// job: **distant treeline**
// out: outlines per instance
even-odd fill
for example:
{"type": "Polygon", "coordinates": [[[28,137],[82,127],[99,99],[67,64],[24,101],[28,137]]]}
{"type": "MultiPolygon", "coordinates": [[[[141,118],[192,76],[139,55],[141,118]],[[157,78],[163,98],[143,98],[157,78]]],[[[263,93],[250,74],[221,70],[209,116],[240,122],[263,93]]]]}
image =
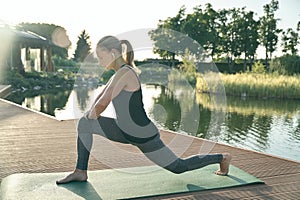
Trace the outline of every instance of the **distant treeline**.
{"type": "MultiPolygon", "coordinates": [[[[252,71],[253,66],[259,63],[264,66],[264,72],[274,73],[274,72],[279,74],[286,75],[300,74],[300,56],[294,55],[285,55],[271,59],[269,67],[266,66],[263,59],[259,59],[254,61],[255,62],[250,62],[246,63],[246,70],[243,62],[242,61],[229,65],[225,62],[197,63],[197,71],[206,71],[205,69],[211,68],[212,64],[216,66],[218,71],[222,73],[233,74],[248,71],[252,71]]],[[[150,65],[164,67],[162,66],[169,67],[174,67],[179,68],[183,63],[175,58],[175,60],[169,59],[147,59],[143,61],[134,61],[138,67],[143,67],[143,65],[149,66],[150,65]]]]}
{"type": "Polygon", "coordinates": [[[215,10],[208,2],[204,7],[200,5],[195,7],[192,13],[187,14],[184,5],[174,17],[169,17],[164,20],[160,20],[156,29],[150,32],[151,39],[154,41],[154,53],[160,54],[161,58],[170,59],[175,59],[175,56],[182,56],[187,48],[191,54],[192,53],[197,56],[198,52],[193,47],[184,45],[189,38],[195,40],[209,55],[215,62],[224,62],[228,63],[230,70],[224,68],[223,64],[218,65],[225,71],[235,71],[241,67],[236,60],[240,60],[243,64],[243,71],[246,71],[247,67],[256,61],[257,57],[257,50],[259,46],[263,47],[265,51],[264,65],[268,68],[270,61],[279,44],[282,48],[282,55],[297,55],[300,41],[299,36],[300,26],[300,22],[295,22],[295,28],[290,27],[286,30],[282,30],[278,25],[279,20],[276,16],[276,11],[280,8],[278,0],[271,0],[271,2],[263,6],[264,14],[257,19],[255,11],[247,10],[246,7],[215,10]]]}

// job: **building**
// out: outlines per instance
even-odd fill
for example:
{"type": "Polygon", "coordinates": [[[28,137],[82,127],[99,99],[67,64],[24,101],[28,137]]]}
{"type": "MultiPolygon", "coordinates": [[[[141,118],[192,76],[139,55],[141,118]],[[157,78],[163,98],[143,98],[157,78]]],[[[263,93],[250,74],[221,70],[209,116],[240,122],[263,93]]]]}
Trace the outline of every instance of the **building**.
{"type": "Polygon", "coordinates": [[[54,71],[54,67],[51,60],[52,54],[52,48],[56,45],[49,40],[32,32],[26,31],[4,24],[0,24],[0,44],[1,42],[0,51],[0,69],[13,69],[17,70],[21,73],[27,71],[33,71],[31,70],[40,71],[54,71]]]}

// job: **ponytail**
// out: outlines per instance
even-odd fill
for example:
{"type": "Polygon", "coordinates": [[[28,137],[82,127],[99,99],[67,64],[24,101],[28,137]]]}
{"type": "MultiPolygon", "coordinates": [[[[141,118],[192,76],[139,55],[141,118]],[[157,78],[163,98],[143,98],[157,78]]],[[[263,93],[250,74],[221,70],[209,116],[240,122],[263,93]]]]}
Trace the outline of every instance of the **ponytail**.
{"type": "Polygon", "coordinates": [[[137,74],[140,74],[141,72],[136,66],[134,62],[134,54],[132,46],[128,40],[120,40],[122,47],[122,53],[124,61],[129,65],[133,67],[137,74]]]}

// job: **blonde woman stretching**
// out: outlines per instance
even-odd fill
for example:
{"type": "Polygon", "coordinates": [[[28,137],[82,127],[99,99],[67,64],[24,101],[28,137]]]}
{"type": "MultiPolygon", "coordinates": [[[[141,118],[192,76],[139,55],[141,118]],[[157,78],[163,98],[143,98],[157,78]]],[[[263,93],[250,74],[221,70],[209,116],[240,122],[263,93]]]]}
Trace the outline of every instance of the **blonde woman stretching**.
{"type": "Polygon", "coordinates": [[[77,150],[78,155],[76,169],[70,174],[64,178],[55,182],[58,184],[68,183],[74,181],[87,181],[88,178],[87,173],[89,156],[93,141],[93,134],[98,134],[110,140],[122,143],[131,144],[137,147],[152,161],[165,169],[177,174],[196,169],[212,164],[219,163],[221,168],[215,172],[218,175],[228,175],[231,155],[227,153],[219,154],[195,155],[185,159],[177,157],[161,140],[159,131],[152,121],[148,117],[143,107],[141,85],[137,73],[137,69],[133,63],[134,55],[131,44],[126,40],[120,40],[113,36],[105,36],[98,43],[96,49],[99,64],[107,69],[113,69],[115,73],[108,82],[102,92],[98,95],[91,108],[79,121],[78,128],[77,150]],[[111,101],[116,111],[116,119],[101,116],[101,114],[106,108],[111,101]],[[125,59],[123,57],[122,46],[126,47],[125,59]]]}

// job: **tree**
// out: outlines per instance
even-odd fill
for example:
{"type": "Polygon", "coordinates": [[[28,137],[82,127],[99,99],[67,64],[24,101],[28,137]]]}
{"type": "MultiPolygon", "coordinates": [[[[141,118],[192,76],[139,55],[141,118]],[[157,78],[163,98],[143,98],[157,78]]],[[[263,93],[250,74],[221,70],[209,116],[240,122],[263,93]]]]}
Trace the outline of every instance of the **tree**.
{"type": "Polygon", "coordinates": [[[230,47],[232,59],[232,64],[234,64],[234,59],[235,57],[239,57],[242,53],[241,46],[241,42],[242,40],[240,32],[241,32],[241,24],[239,23],[241,20],[241,10],[238,8],[234,8],[230,10],[231,18],[231,22],[229,23],[230,31],[230,43],[231,43],[230,47]]]}
{"type": "Polygon", "coordinates": [[[220,38],[218,49],[218,54],[217,52],[218,57],[222,57],[224,54],[227,59],[229,64],[230,56],[230,40],[231,42],[230,35],[230,28],[228,25],[229,21],[229,17],[230,13],[228,10],[224,9],[223,9],[219,11],[219,19],[218,17],[219,24],[217,28],[218,34],[220,38]]]}
{"type": "Polygon", "coordinates": [[[153,30],[149,32],[150,37],[154,42],[154,50],[153,52],[160,55],[163,59],[170,59],[174,60],[177,53],[178,54],[181,50],[177,48],[180,46],[177,42],[174,43],[175,39],[176,40],[180,42],[180,40],[177,40],[179,34],[176,34],[176,32],[181,32],[181,27],[184,19],[185,13],[185,8],[186,7],[182,6],[179,11],[177,15],[174,17],[170,17],[165,20],[160,20],[157,29],[153,30]]]}
{"type": "Polygon", "coordinates": [[[287,30],[283,32],[282,40],[282,44],[283,50],[282,50],[286,55],[289,51],[292,55],[297,55],[298,50],[297,48],[298,44],[300,44],[299,32],[300,30],[300,20],[297,25],[297,28],[295,32],[292,28],[288,28],[287,30]]]}
{"type": "Polygon", "coordinates": [[[277,28],[277,23],[279,19],[275,19],[275,13],[279,8],[279,4],[277,0],[272,0],[270,4],[267,4],[263,6],[264,10],[264,16],[260,18],[260,26],[259,30],[260,34],[260,41],[263,46],[264,46],[265,50],[265,64],[267,68],[268,66],[268,60],[272,58],[272,53],[276,50],[276,46],[278,42],[278,35],[281,31],[281,30],[277,28]]]}
{"type": "Polygon", "coordinates": [[[241,54],[241,43],[240,26],[239,22],[241,18],[240,15],[240,9],[233,8],[228,10],[224,9],[219,12],[219,22],[220,26],[218,27],[218,31],[220,36],[219,51],[221,55],[224,54],[226,55],[228,64],[230,69],[233,67],[234,63],[234,58],[240,56],[241,54]]]}
{"type": "Polygon", "coordinates": [[[207,36],[207,42],[204,47],[205,49],[210,51],[211,57],[213,60],[215,53],[217,53],[220,40],[220,39],[217,28],[218,28],[219,24],[218,23],[218,19],[219,17],[218,12],[213,9],[211,4],[207,3],[206,6],[204,14],[204,21],[206,26],[207,36]]]}
{"type": "MultiPolygon", "coordinates": [[[[39,35],[44,37],[49,40],[52,41],[52,37],[54,33],[58,30],[66,30],[62,27],[57,25],[44,23],[21,23],[18,25],[18,29],[26,31],[30,31],[35,33],[39,35]]],[[[52,49],[52,54],[62,58],[67,58],[68,56],[68,48],[71,46],[67,46],[63,48],[58,46],[54,46],[52,49]]]]}
{"type": "Polygon", "coordinates": [[[244,72],[246,69],[246,65],[247,59],[254,60],[254,56],[258,47],[259,44],[258,39],[258,30],[259,22],[253,19],[254,15],[253,11],[247,12],[246,12],[243,7],[241,15],[238,21],[240,29],[240,41],[241,51],[244,56],[244,72]]]}
{"type": "Polygon", "coordinates": [[[90,37],[86,32],[84,29],[78,37],[77,46],[75,51],[73,60],[81,62],[85,61],[84,60],[90,53],[91,48],[90,37]]]}
{"type": "Polygon", "coordinates": [[[195,7],[193,13],[187,15],[185,22],[183,25],[182,30],[185,33],[194,40],[198,42],[200,45],[204,46],[207,42],[208,35],[207,37],[208,32],[206,29],[206,27],[204,25],[204,14],[202,9],[200,5],[196,7],[195,7]]]}
{"type": "Polygon", "coordinates": [[[246,68],[246,64],[248,59],[253,59],[258,46],[258,21],[254,20],[254,12],[245,10],[245,6],[244,8],[223,9],[218,12],[219,13],[215,21],[218,37],[214,40],[217,40],[216,52],[219,58],[224,55],[227,57],[227,61],[230,69],[234,66],[234,60],[239,57],[244,56],[244,71],[246,68]]]}

